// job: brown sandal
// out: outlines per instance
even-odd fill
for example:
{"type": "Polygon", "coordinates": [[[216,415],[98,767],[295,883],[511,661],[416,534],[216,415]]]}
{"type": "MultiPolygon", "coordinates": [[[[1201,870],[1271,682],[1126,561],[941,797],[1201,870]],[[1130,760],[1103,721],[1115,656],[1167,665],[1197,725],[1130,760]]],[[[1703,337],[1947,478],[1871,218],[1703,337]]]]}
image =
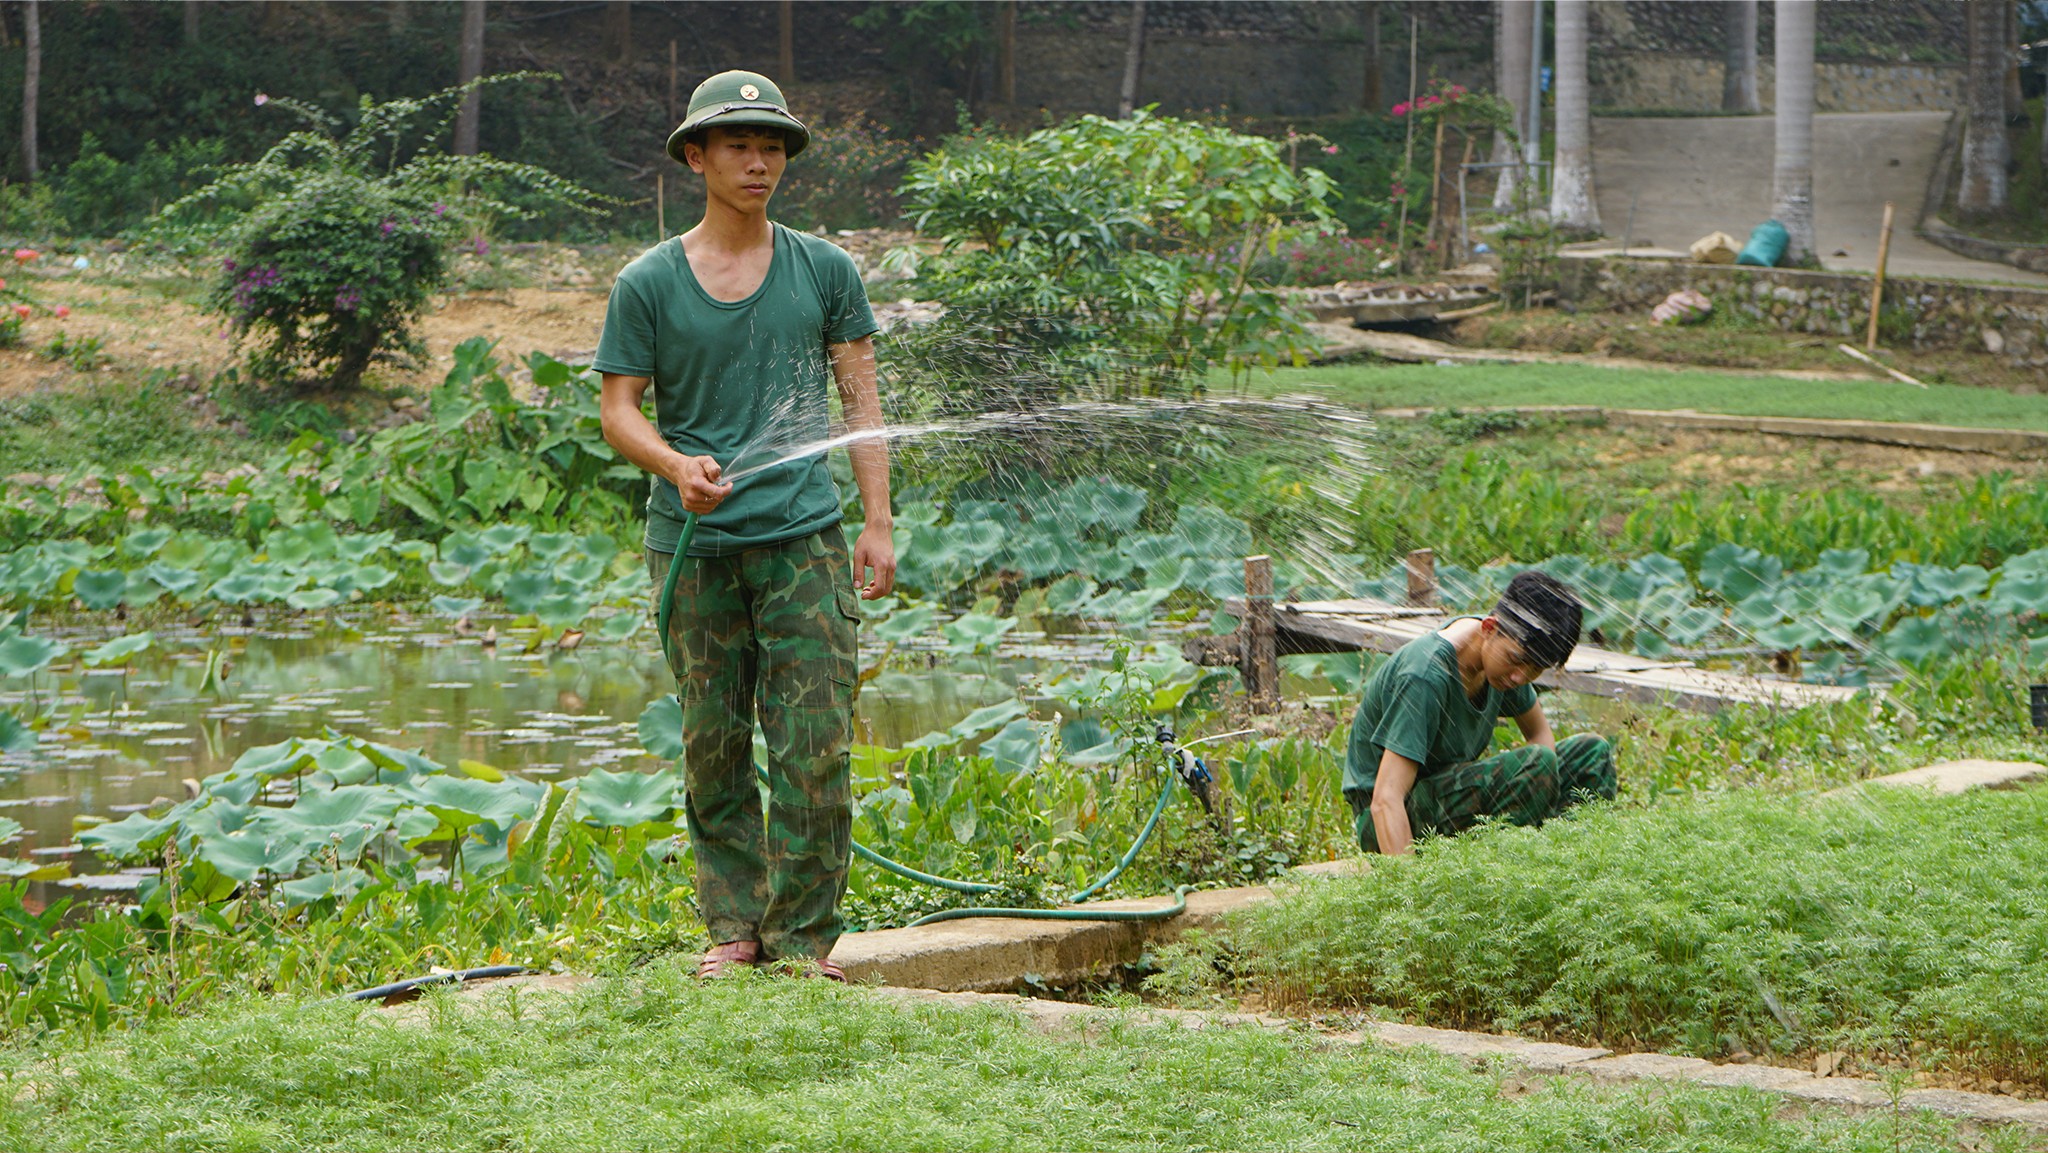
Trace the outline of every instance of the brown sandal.
{"type": "Polygon", "coordinates": [[[851,983],[843,969],[828,959],[800,958],[788,958],[776,962],[777,971],[798,978],[821,978],[844,984],[851,983]]]}
{"type": "Polygon", "coordinates": [[[707,949],[700,960],[696,973],[699,979],[709,980],[723,976],[732,968],[757,965],[760,954],[760,945],[758,941],[744,940],[719,944],[707,949]]]}

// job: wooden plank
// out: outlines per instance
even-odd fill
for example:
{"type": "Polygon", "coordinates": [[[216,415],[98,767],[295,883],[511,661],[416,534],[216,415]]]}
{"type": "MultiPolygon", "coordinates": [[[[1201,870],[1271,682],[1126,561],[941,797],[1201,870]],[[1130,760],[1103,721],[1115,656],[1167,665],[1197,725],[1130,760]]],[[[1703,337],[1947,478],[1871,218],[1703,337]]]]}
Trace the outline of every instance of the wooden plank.
{"type": "MultiPolygon", "coordinates": [[[[1671,662],[1580,645],[1564,668],[1545,672],[1538,684],[1615,699],[1668,704],[1693,712],[1712,712],[1736,702],[1794,709],[1853,698],[1859,689],[1770,680],[1738,673],[1700,669],[1687,662],[1671,662]]],[[[1394,605],[1368,598],[1274,605],[1278,651],[1291,653],[1369,650],[1388,654],[1415,639],[1440,628],[1451,619],[1440,613],[1394,605]]],[[[1226,599],[1222,610],[1241,617],[1245,610],[1242,598],[1226,599]]]]}

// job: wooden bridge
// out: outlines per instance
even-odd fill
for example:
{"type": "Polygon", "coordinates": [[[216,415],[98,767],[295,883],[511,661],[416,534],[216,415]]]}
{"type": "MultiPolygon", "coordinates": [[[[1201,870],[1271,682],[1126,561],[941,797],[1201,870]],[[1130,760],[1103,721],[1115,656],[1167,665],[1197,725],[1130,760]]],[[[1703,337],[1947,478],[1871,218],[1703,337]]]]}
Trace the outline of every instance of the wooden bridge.
{"type": "MultiPolygon", "coordinates": [[[[1426,605],[1397,605],[1370,598],[1273,603],[1269,567],[1260,556],[1247,560],[1248,597],[1227,599],[1222,609],[1242,622],[1236,635],[1198,638],[1184,646],[1189,659],[1205,665],[1238,665],[1256,710],[1270,710],[1278,700],[1277,655],[1368,650],[1389,654],[1416,638],[1444,627],[1452,618],[1440,608],[1426,605]]],[[[1616,699],[1669,704],[1689,711],[1711,713],[1734,703],[1791,709],[1851,699],[1860,689],[1815,685],[1699,668],[1693,662],[1661,660],[1579,645],[1563,668],[1549,670],[1538,679],[1539,684],[1616,699]]]]}

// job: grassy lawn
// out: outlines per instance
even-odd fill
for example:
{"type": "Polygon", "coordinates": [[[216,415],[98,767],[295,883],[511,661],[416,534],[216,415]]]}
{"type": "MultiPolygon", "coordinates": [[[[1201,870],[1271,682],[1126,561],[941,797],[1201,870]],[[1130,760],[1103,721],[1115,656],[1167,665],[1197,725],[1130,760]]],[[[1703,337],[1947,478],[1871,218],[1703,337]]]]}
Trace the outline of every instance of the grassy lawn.
{"type": "MultiPolygon", "coordinates": [[[[1574,1079],[1530,1080],[1423,1052],[1321,1045],[1310,1032],[1166,1029],[1116,1024],[1085,1040],[1036,1034],[1004,1009],[914,1005],[821,983],[742,979],[702,987],[674,965],[657,965],[558,999],[503,993],[437,998],[406,1019],[342,1003],[249,999],[97,1045],[5,1050],[0,1148],[262,1149],[341,1148],[504,1149],[1399,1149],[1859,1151],[1954,1148],[1953,1124],[1924,1115],[1781,1115],[1782,1102],[1758,1094],[1672,1085],[1605,1088],[1574,1079]]],[[[2019,1133],[1977,1134],[1993,1148],[2023,1148],[2019,1133]]]]}
{"type": "Polygon", "coordinates": [[[1905,789],[1799,802],[1751,794],[1588,811],[1537,830],[1502,827],[1426,845],[1416,858],[1378,862],[1370,875],[1299,887],[1279,902],[1245,911],[1233,925],[1239,965],[1277,1001],[1387,1011],[1438,1025],[1497,1029],[1723,1059],[1742,1051],[1789,1056],[1844,1049],[1865,1073],[1896,1062],[1916,1069],[1989,1080],[2048,1081],[2048,899],[2038,881],[2048,862],[2048,787],[1939,798],[1905,789]]]}
{"type": "MultiPolygon", "coordinates": [[[[2048,396],[2023,396],[1996,390],[1943,385],[1921,389],[1893,382],[1805,381],[1704,372],[1639,370],[1574,364],[1502,364],[1452,366],[1392,364],[1332,365],[1252,374],[1247,388],[1256,395],[1317,394],[1344,403],[1373,408],[1594,405],[1613,408],[1688,409],[1736,415],[1838,418],[2048,431],[2048,396]]],[[[1218,374],[1212,386],[1222,392],[1230,388],[1226,374],[1218,374]]]]}

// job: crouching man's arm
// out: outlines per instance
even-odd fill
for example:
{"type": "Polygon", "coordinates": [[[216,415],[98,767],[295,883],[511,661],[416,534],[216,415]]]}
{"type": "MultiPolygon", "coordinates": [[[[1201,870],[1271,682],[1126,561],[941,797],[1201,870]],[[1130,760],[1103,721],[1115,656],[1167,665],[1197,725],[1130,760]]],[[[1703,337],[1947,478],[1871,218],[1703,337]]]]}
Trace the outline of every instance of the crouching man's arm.
{"type": "Polygon", "coordinates": [[[1526,742],[1531,745],[1540,745],[1555,750],[1556,739],[1542,708],[1540,702],[1514,719],[1526,742]]]}
{"type": "Polygon", "coordinates": [[[1404,855],[1412,852],[1412,830],[1406,810],[1406,799],[1418,776],[1421,765],[1388,749],[1383,752],[1375,783],[1369,808],[1380,853],[1388,855],[1404,855]]]}

